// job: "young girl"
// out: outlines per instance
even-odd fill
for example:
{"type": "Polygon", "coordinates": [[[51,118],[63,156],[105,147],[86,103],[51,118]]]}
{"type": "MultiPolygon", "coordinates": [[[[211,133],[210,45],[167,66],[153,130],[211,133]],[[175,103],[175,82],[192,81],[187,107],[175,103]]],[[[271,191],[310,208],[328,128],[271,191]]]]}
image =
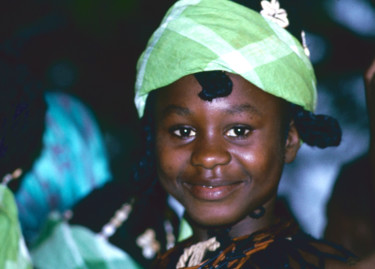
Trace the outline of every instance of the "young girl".
{"type": "Polygon", "coordinates": [[[160,26],[154,33],[138,63],[135,104],[147,130],[148,160],[152,164],[148,172],[155,170],[159,181],[167,192],[179,201],[185,208],[185,217],[193,229],[194,235],[157,258],[155,268],[332,268],[350,263],[353,257],[343,249],[314,239],[301,232],[294,222],[275,213],[277,190],[284,164],[294,160],[302,142],[322,148],[339,144],[341,136],[340,128],[335,120],[327,116],[313,114],[317,98],[315,76],[305,48],[284,28],[289,24],[286,12],[276,0],[261,2],[261,14],[233,1],[223,0],[182,0],[176,2],[167,13],[160,26]]]}

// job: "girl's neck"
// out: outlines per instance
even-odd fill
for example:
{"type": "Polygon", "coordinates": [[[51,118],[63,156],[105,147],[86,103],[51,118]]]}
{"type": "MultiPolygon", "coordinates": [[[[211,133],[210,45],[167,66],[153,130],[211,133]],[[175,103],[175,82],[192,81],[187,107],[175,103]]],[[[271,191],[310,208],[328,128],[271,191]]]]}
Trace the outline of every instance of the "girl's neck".
{"type": "Polygon", "coordinates": [[[203,241],[207,240],[213,236],[217,235],[221,236],[226,235],[231,239],[242,236],[248,235],[268,227],[275,223],[274,206],[273,202],[269,202],[264,205],[265,211],[264,215],[257,219],[247,216],[233,225],[221,227],[203,227],[199,225],[192,222],[191,223],[194,234],[193,238],[194,242],[203,241]]]}

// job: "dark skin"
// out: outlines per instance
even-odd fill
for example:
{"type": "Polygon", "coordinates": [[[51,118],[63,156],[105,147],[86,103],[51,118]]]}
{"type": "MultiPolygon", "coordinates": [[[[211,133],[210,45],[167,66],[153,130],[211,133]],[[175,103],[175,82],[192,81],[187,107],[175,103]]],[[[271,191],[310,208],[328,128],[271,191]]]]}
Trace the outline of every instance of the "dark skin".
{"type": "MultiPolygon", "coordinates": [[[[375,165],[375,142],[373,138],[372,137],[374,136],[375,132],[375,58],[374,58],[371,65],[370,66],[366,71],[364,75],[364,77],[366,96],[367,108],[368,112],[370,127],[370,156],[371,166],[372,168],[374,163],[375,165]]],[[[375,176],[374,171],[371,171],[372,182],[375,182],[375,176]]],[[[374,187],[374,192],[375,190],[375,185],[374,187]]]]}
{"type": "MultiPolygon", "coordinates": [[[[332,218],[334,224],[331,232],[336,232],[335,236],[340,239],[340,243],[348,245],[349,250],[351,246],[355,250],[356,241],[362,242],[361,243],[362,248],[365,244],[360,240],[362,239],[356,237],[358,230],[362,230],[367,231],[363,237],[367,236],[369,239],[373,233],[373,230],[364,230],[364,228],[369,228],[373,227],[368,219],[364,216],[353,218],[348,217],[346,213],[339,210],[336,212],[335,219],[332,218]]],[[[375,57],[370,65],[364,75],[364,80],[367,106],[370,128],[370,146],[369,150],[370,154],[370,171],[371,181],[373,184],[373,191],[375,191],[374,164],[375,166],[375,142],[373,138],[375,130],[375,64],[375,57]]],[[[363,258],[363,260],[351,268],[359,269],[368,269],[375,268],[375,253],[373,253],[368,256],[363,258]]],[[[333,268],[348,268],[342,266],[332,267],[333,268]]]]}
{"type": "MultiPolygon", "coordinates": [[[[375,173],[374,169],[375,161],[375,142],[373,138],[375,131],[375,57],[371,64],[364,74],[364,80],[365,86],[367,107],[370,126],[370,155],[371,179],[374,186],[375,186],[375,173]]],[[[375,267],[375,252],[373,254],[366,258],[354,267],[356,269],[369,269],[375,267]]]]}
{"type": "Polygon", "coordinates": [[[209,103],[197,97],[202,88],[193,75],[189,75],[158,91],[156,98],[155,116],[156,120],[156,155],[158,176],[164,188],[184,206],[193,227],[195,240],[200,241],[208,239],[208,230],[224,227],[231,227],[229,235],[235,237],[250,234],[274,223],[274,208],[277,190],[284,164],[294,161],[300,145],[300,139],[293,122],[286,122],[286,102],[261,90],[238,75],[228,74],[233,83],[233,91],[229,96],[215,99],[209,103]],[[248,215],[262,205],[267,212],[261,219],[253,219],[248,215]]]}

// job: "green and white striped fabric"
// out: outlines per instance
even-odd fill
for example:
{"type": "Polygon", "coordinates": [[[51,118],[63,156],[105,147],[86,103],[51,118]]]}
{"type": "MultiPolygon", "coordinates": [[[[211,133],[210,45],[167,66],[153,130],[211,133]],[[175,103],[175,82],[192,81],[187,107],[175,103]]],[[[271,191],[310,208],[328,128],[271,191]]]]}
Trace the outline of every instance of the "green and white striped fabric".
{"type": "Polygon", "coordinates": [[[18,219],[18,212],[16,204],[14,198],[13,193],[5,186],[0,184],[0,268],[5,269],[27,269],[32,268],[31,263],[30,257],[25,244],[23,237],[21,233],[20,227],[18,219]]]}
{"type": "Polygon", "coordinates": [[[272,21],[262,17],[259,13],[229,0],[179,0],[169,9],[160,26],[151,37],[145,50],[138,61],[137,68],[137,78],[135,88],[135,103],[140,117],[142,117],[148,93],[153,90],[166,86],[186,75],[204,71],[221,70],[240,75],[244,78],[264,91],[293,103],[303,106],[306,110],[313,111],[317,102],[316,81],[313,68],[300,43],[287,31],[272,21]]]}

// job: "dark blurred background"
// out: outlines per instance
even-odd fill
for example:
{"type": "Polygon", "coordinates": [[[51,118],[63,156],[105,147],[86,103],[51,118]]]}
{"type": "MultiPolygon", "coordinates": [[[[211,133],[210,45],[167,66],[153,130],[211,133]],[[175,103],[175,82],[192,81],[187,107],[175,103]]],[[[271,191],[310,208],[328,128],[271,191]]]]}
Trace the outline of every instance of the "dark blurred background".
{"type": "MultiPolygon", "coordinates": [[[[31,69],[34,76],[43,83],[44,89],[63,91],[77,97],[93,111],[102,130],[115,167],[125,163],[130,157],[128,153],[133,149],[137,136],[133,128],[136,121],[136,113],[133,104],[133,87],[135,79],[135,67],[137,59],[144,48],[148,38],[159,23],[167,9],[174,1],[170,0],[153,1],[149,0],[67,0],[63,1],[51,0],[31,0],[25,1],[3,1],[0,10],[0,41],[8,50],[18,54],[31,69]]],[[[340,147],[323,151],[303,146],[295,163],[287,167],[280,189],[280,195],[284,195],[291,204],[292,209],[303,227],[315,236],[321,236],[325,223],[324,208],[340,166],[367,151],[368,145],[368,126],[362,77],[364,71],[375,54],[375,4],[373,0],[299,0],[299,11],[307,36],[307,42],[311,52],[311,59],[316,69],[320,95],[317,112],[330,114],[336,117],[342,125],[344,133],[343,142],[340,147]]],[[[114,174],[121,178],[121,172],[114,174]]]]}

